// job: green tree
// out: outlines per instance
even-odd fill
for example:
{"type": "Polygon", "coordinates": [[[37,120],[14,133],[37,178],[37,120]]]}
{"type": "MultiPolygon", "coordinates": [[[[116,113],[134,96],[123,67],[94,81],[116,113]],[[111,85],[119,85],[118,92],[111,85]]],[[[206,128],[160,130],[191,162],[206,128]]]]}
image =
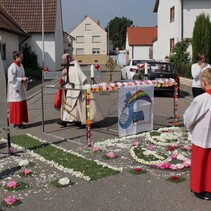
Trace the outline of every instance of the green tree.
{"type": "Polygon", "coordinates": [[[105,29],[108,33],[108,27],[109,29],[109,37],[112,42],[112,43],[115,49],[117,47],[121,49],[125,49],[126,39],[126,35],[127,27],[129,27],[133,25],[133,21],[125,17],[119,18],[121,17],[115,17],[115,18],[109,21],[108,25],[105,29]]]}
{"type": "Polygon", "coordinates": [[[210,63],[211,61],[211,27],[210,18],[208,14],[206,17],[205,13],[203,13],[196,17],[196,19],[193,31],[192,44],[192,51],[193,55],[192,57],[192,61],[194,64],[197,60],[197,55],[199,52],[204,53],[207,62],[210,63]]]}
{"type": "Polygon", "coordinates": [[[39,64],[38,62],[38,58],[36,54],[32,50],[31,46],[27,44],[26,44],[22,46],[22,50],[24,58],[22,63],[26,72],[26,76],[29,77],[29,76],[33,78],[38,80],[42,78],[42,69],[39,64]]]}
{"type": "Polygon", "coordinates": [[[179,42],[177,42],[173,48],[173,49],[169,57],[171,61],[175,66],[180,65],[182,65],[189,64],[191,59],[190,58],[190,54],[187,50],[190,44],[191,44],[191,39],[189,38],[187,38],[179,42]]]}

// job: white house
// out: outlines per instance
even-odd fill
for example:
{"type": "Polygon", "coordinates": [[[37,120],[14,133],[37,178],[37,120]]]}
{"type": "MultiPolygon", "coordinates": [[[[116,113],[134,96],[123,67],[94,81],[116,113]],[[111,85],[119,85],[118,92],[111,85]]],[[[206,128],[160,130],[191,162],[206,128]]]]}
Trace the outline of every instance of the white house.
{"type": "Polygon", "coordinates": [[[153,41],[156,39],[157,35],[157,27],[129,27],[127,28],[126,41],[126,50],[129,54],[129,59],[151,59],[153,56],[152,48],[153,44],[153,41]]]}
{"type": "MultiPolygon", "coordinates": [[[[159,60],[164,60],[165,56],[169,55],[171,50],[176,43],[186,38],[192,38],[193,30],[196,18],[199,15],[203,12],[207,15],[211,16],[211,0],[155,0],[154,10],[157,14],[158,27],[157,40],[153,44],[153,58],[159,60]]],[[[192,56],[192,50],[190,47],[190,53],[192,56]]]]}
{"type": "MultiPolygon", "coordinates": [[[[7,18],[7,22],[11,22],[11,26],[1,26],[2,22],[0,25],[0,29],[1,43],[5,48],[5,54],[4,63],[5,69],[9,66],[12,61],[12,52],[15,50],[21,50],[21,46],[25,44],[29,44],[37,55],[40,66],[42,66],[43,61],[42,56],[43,43],[42,40],[42,0],[32,0],[28,1],[18,0],[0,0],[1,12],[1,17],[7,18]],[[17,33],[17,29],[19,29],[20,33],[17,33]],[[13,28],[16,27],[16,30],[13,28]]],[[[63,32],[63,28],[61,10],[61,0],[45,0],[44,3],[44,52],[44,59],[45,57],[44,65],[48,67],[50,71],[56,70],[60,67],[61,61],[61,56],[64,51],[63,32]]]]}
{"type": "Polygon", "coordinates": [[[81,63],[84,64],[101,63],[105,63],[106,61],[107,54],[108,50],[107,39],[107,32],[100,26],[100,22],[99,21],[95,22],[93,19],[88,16],[85,16],[83,20],[73,29],[71,30],[69,34],[76,39],[73,42],[73,54],[74,58],[78,60],[80,64],[81,63]]]}

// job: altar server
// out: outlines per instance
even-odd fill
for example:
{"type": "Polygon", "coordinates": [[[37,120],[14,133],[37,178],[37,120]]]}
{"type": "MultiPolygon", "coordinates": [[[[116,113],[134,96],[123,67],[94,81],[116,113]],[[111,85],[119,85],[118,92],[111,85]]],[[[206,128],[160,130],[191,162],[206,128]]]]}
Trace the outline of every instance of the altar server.
{"type": "Polygon", "coordinates": [[[190,189],[194,196],[198,197],[202,199],[211,200],[211,139],[211,68],[207,68],[200,73],[200,79],[201,87],[206,92],[202,94],[195,97],[193,101],[184,114],[184,123],[185,127],[189,130],[189,139],[191,140],[192,144],[191,172],[190,173],[190,189]]]}

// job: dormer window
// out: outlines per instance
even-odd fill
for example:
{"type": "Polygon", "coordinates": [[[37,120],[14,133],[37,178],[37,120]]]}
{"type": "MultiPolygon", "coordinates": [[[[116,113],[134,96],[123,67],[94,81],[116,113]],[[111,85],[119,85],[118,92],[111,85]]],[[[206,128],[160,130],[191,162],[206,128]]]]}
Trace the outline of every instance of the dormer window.
{"type": "Polygon", "coordinates": [[[91,24],[85,24],[85,31],[91,31],[91,24]]]}
{"type": "Polygon", "coordinates": [[[175,7],[171,7],[173,8],[170,8],[170,22],[173,22],[175,18],[175,7]]]}

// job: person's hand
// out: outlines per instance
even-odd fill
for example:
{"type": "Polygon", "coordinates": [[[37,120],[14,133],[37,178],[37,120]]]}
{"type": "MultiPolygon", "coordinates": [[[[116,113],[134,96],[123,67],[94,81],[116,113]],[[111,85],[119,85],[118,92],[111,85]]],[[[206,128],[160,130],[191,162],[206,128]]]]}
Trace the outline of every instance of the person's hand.
{"type": "Polygon", "coordinates": [[[201,62],[201,68],[202,70],[205,66],[206,65],[204,61],[202,64],[201,62]]]}
{"type": "Polygon", "coordinates": [[[27,77],[23,77],[22,80],[22,81],[26,82],[24,81],[28,81],[28,78],[27,77]]]}
{"type": "Polygon", "coordinates": [[[68,70],[64,69],[62,71],[62,76],[63,76],[67,75],[67,71],[68,70]]]}

